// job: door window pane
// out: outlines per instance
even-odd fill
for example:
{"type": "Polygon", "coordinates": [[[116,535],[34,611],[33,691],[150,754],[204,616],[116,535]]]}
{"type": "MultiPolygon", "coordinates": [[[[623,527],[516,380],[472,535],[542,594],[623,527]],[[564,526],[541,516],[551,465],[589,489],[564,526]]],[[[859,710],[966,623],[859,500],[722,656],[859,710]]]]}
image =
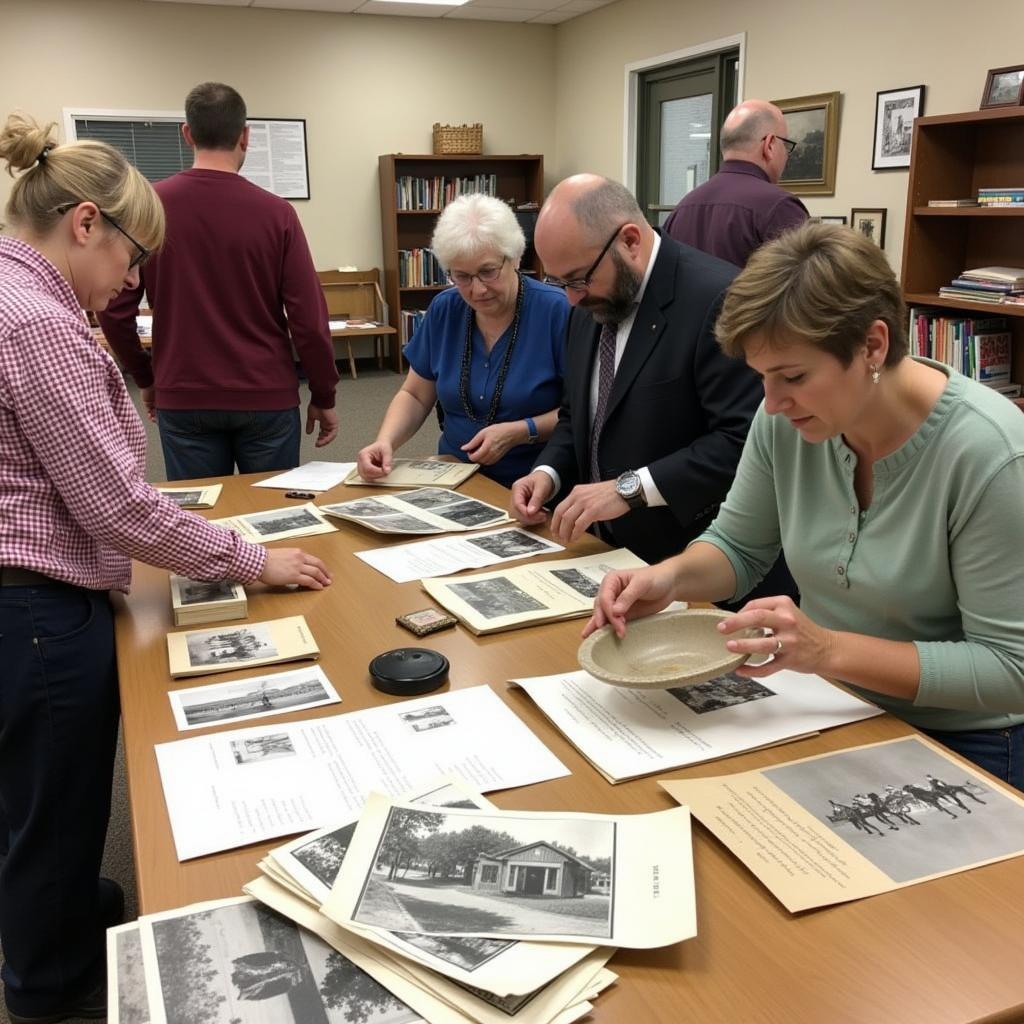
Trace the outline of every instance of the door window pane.
{"type": "MultiPolygon", "coordinates": [[[[661,102],[660,191],[658,205],[672,208],[689,191],[708,180],[710,172],[710,154],[712,94],[698,95],[661,102]]],[[[659,213],[659,225],[668,217],[668,210],[659,213]]]]}

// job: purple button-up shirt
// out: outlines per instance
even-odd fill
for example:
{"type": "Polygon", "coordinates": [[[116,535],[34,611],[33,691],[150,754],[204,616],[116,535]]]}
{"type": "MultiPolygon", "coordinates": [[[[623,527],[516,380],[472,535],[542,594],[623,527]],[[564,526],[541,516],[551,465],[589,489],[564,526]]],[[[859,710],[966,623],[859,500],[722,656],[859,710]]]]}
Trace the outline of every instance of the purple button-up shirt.
{"type": "Polygon", "coordinates": [[[802,202],[770,181],[766,172],[751,162],[726,159],[714,176],[682,198],[664,225],[664,232],[678,241],[742,267],[762,243],[807,220],[808,213],[802,202]]]}
{"type": "Polygon", "coordinates": [[[263,571],[266,550],[179,507],[144,481],[145,432],[114,362],[92,336],[70,285],[48,259],[24,242],[0,236],[0,565],[30,569],[85,588],[129,590],[132,557],[199,579],[232,579],[244,583],[256,580],[263,571]]]}

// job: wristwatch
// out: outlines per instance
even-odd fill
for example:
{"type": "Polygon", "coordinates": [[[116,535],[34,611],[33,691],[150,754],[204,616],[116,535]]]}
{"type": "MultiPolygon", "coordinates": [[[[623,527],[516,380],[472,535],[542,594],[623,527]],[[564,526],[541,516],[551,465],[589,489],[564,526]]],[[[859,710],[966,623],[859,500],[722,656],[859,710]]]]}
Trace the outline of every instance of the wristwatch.
{"type": "Polygon", "coordinates": [[[617,494],[625,500],[631,510],[647,507],[647,501],[640,476],[635,470],[627,470],[617,477],[615,486],[617,494]]]}

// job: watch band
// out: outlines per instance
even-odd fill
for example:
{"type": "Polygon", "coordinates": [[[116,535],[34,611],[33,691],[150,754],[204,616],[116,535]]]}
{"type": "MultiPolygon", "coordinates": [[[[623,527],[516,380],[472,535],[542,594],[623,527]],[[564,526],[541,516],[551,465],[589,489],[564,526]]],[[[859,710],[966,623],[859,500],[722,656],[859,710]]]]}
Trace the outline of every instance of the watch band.
{"type": "Polygon", "coordinates": [[[532,417],[525,417],[525,422],[528,433],[528,444],[535,444],[539,442],[539,433],[535,423],[532,417]]]}

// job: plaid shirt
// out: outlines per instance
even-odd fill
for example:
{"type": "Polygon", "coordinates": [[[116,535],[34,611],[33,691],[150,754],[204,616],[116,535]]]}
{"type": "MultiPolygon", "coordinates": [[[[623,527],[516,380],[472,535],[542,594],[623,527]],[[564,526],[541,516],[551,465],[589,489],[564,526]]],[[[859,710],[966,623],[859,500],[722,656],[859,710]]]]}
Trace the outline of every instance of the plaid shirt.
{"type": "Polygon", "coordinates": [[[145,433],[115,362],[94,340],[71,288],[53,264],[26,243],[0,236],[0,565],[28,568],[89,589],[130,589],[131,557],[198,579],[230,579],[248,583],[260,577],[266,550],[179,507],[144,481],[145,433]]]}

